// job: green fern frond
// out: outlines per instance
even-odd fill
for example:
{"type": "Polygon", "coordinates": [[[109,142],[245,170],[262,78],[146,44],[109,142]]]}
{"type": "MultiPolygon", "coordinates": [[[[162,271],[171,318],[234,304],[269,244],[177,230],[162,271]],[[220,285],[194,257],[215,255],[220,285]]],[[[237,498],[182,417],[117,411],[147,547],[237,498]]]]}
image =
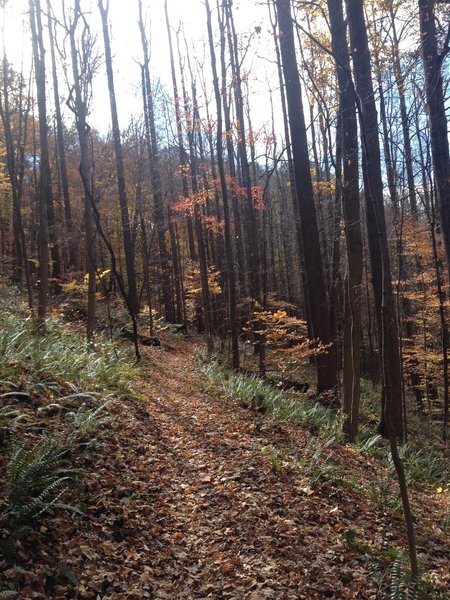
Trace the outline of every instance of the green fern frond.
{"type": "Polygon", "coordinates": [[[11,590],[2,590],[4,591],[0,591],[0,597],[1,599],[6,598],[10,598],[17,597],[18,593],[18,592],[11,590]]]}
{"type": "Polygon", "coordinates": [[[22,444],[14,449],[7,467],[6,480],[6,492],[7,506],[5,512],[6,516],[20,522],[24,522],[47,512],[51,512],[59,506],[59,500],[70,485],[80,477],[82,471],[73,467],[67,460],[67,451],[60,449],[54,440],[44,438],[33,446],[22,444]]]}

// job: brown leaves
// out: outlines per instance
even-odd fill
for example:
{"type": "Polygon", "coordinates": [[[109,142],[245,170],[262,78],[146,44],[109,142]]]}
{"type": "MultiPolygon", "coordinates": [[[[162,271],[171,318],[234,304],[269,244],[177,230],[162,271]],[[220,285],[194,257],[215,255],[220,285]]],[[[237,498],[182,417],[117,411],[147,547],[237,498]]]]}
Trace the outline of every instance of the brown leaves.
{"type": "MultiPolygon", "coordinates": [[[[150,400],[145,404],[127,400],[115,406],[120,427],[85,459],[90,462],[85,489],[86,517],[57,515],[45,535],[41,535],[33,547],[26,547],[22,562],[26,572],[21,581],[24,598],[134,599],[219,598],[311,600],[327,598],[357,599],[384,598],[370,572],[372,556],[389,546],[404,547],[402,524],[376,514],[368,498],[327,481],[312,483],[299,465],[298,456],[307,447],[311,434],[297,426],[266,421],[263,430],[257,433],[249,427],[253,418],[250,412],[198,391],[203,387],[192,363],[193,345],[181,341],[172,353],[146,348],[142,363],[147,375],[135,379],[134,388],[150,400]],[[78,588],[60,576],[51,588],[44,572],[51,556],[68,564],[79,581],[78,588]],[[260,451],[264,447],[278,448],[283,454],[283,470],[274,471],[269,457],[260,451]]],[[[342,476],[362,482],[376,478],[378,465],[349,449],[337,446],[330,449],[342,476]]],[[[444,578],[443,544],[427,526],[422,539],[433,540],[437,577],[444,578]]],[[[433,494],[441,512],[445,510],[444,494],[433,494]]],[[[18,574],[2,571],[8,582],[14,581],[18,574]]]]}

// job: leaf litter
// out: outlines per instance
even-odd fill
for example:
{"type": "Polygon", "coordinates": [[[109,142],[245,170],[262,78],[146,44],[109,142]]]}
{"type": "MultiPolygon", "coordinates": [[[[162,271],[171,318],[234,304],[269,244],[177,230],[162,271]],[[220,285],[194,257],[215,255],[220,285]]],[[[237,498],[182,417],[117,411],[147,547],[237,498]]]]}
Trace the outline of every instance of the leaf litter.
{"type": "MultiPolygon", "coordinates": [[[[272,600],[358,599],[388,598],[388,589],[373,565],[388,548],[406,549],[402,515],[383,513],[354,485],[342,485],[343,480],[363,484],[382,476],[383,466],[345,446],[333,445],[329,450],[333,463],[339,465],[340,482],[326,479],[312,482],[299,465],[298,452],[311,445],[311,432],[298,425],[265,420],[262,427],[254,428],[254,413],[207,392],[193,360],[194,346],[190,341],[180,341],[168,351],[145,347],[141,370],[132,385],[141,400],[124,399],[112,405],[119,425],[82,461],[86,474],[81,495],[86,508],[85,516],[56,514],[39,535],[34,533],[20,549],[21,568],[0,566],[1,588],[15,582],[21,587],[20,598],[132,599],[174,600],[178,598],[272,600]],[[267,448],[278,452],[276,462],[267,448]]],[[[432,494],[429,486],[422,485],[413,492],[413,501],[418,510],[418,545],[431,579],[450,586],[449,547],[445,533],[437,525],[449,510],[448,493],[432,494]]]]}

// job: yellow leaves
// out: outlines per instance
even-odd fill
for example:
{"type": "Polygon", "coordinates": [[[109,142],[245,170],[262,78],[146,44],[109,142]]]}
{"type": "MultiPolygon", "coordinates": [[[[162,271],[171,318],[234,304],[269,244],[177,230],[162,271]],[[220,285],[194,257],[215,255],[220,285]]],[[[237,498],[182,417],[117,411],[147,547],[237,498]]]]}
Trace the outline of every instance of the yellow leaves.
{"type": "Polygon", "coordinates": [[[270,297],[272,308],[263,309],[255,299],[248,298],[244,304],[239,307],[247,314],[247,319],[241,330],[247,335],[248,343],[254,343],[262,339],[270,349],[270,357],[277,369],[283,373],[287,371],[299,372],[309,357],[328,352],[329,346],[321,343],[318,339],[308,339],[306,322],[288,314],[288,310],[291,306],[270,297]]]}
{"type": "Polygon", "coordinates": [[[335,180],[325,181],[314,181],[313,179],[313,187],[315,191],[316,192],[323,195],[333,195],[335,192],[336,185],[335,184],[335,180]]]}
{"type": "MultiPolygon", "coordinates": [[[[187,316],[193,322],[198,314],[198,310],[202,302],[201,296],[202,294],[202,289],[200,268],[198,263],[192,262],[185,272],[185,282],[184,284],[186,296],[186,304],[187,316]]],[[[209,294],[213,296],[221,294],[222,290],[220,283],[221,272],[209,266],[208,271],[208,286],[209,294]]]]}
{"type": "MultiPolygon", "coordinates": [[[[61,285],[64,292],[69,293],[79,293],[85,295],[87,294],[89,283],[89,273],[86,273],[81,280],[73,279],[61,285]]],[[[98,272],[96,274],[96,281],[102,281],[106,276],[110,274],[111,270],[106,268],[104,271],[98,272]]],[[[104,296],[97,294],[97,299],[101,300],[104,296]]]]}
{"type": "Polygon", "coordinates": [[[272,320],[274,321],[278,321],[287,317],[287,312],[282,310],[276,310],[272,315],[272,320]]]}

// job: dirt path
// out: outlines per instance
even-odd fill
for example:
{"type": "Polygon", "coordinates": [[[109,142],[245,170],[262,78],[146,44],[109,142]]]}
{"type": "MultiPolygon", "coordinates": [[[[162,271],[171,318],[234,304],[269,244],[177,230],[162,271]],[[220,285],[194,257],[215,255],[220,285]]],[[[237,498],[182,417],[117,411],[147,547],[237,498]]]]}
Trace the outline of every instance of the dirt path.
{"type": "MultiPolygon", "coordinates": [[[[361,550],[363,544],[382,546],[403,545],[401,520],[384,519],[376,515],[372,506],[352,491],[326,483],[312,488],[306,485],[301,469],[287,465],[275,469],[268,447],[305,448],[309,434],[300,428],[265,421],[261,431],[254,427],[255,414],[204,391],[205,385],[196,371],[192,345],[181,343],[172,351],[146,349],[142,364],[143,374],[133,385],[143,400],[126,401],[117,407],[119,418],[112,434],[91,460],[84,496],[89,509],[87,518],[69,518],[58,530],[57,553],[73,570],[79,581],[79,591],[71,596],[63,586],[53,588],[53,595],[31,595],[26,597],[101,599],[144,598],[158,599],[225,598],[256,600],[343,598],[384,598],[377,591],[377,582],[369,573],[374,561],[361,550]]],[[[372,465],[354,455],[348,455],[356,477],[362,477],[372,465]]]]}
{"type": "MultiPolygon", "coordinates": [[[[97,572],[91,581],[86,577],[86,599],[95,589],[105,598],[242,598],[255,599],[375,598],[375,584],[366,580],[369,567],[345,546],[342,534],[345,530],[358,528],[358,513],[350,504],[343,514],[338,497],[319,497],[307,488],[299,475],[283,470],[276,472],[270,459],[261,450],[272,444],[281,445],[306,444],[305,432],[267,424],[258,435],[252,427],[254,414],[203,392],[204,386],[193,364],[192,347],[180,345],[176,351],[159,354],[157,350],[149,350],[143,361],[144,376],[135,386],[146,399],[141,405],[127,405],[122,408],[126,429],[118,430],[116,458],[119,483],[111,482],[111,497],[107,497],[107,506],[98,506],[98,520],[102,520],[104,507],[106,521],[96,533],[106,539],[96,547],[95,562],[112,563],[106,578],[100,582],[97,572]],[[134,465],[135,479],[131,479],[130,465],[134,465]],[[114,509],[113,499],[118,497],[118,508],[114,509]],[[111,509],[120,513],[112,520],[111,509]],[[117,554],[121,558],[120,565],[116,564],[117,554]]],[[[101,470],[97,473],[98,485],[104,485],[101,470]]],[[[80,569],[89,574],[89,564],[80,569]]]]}

